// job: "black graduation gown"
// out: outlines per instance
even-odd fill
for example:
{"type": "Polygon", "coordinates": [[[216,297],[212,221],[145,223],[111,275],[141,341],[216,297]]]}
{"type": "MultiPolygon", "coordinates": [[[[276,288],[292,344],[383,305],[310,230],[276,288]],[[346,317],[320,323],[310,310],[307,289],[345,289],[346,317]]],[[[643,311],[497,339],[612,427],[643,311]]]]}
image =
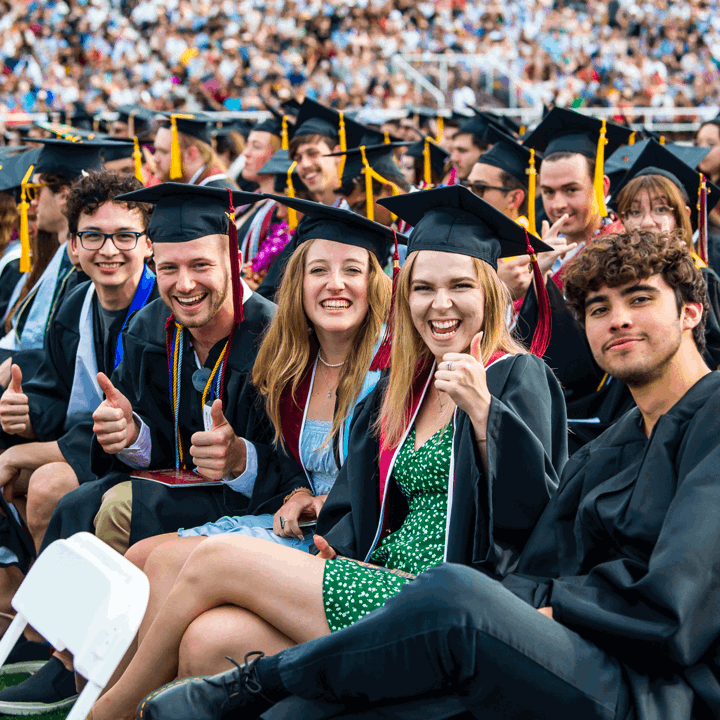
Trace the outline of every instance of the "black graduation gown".
{"type": "MultiPolygon", "coordinates": [[[[234,339],[226,369],[226,416],[236,434],[252,442],[257,449],[259,470],[252,497],[248,498],[219,482],[213,487],[168,487],[148,480],[133,480],[132,543],[151,536],[216,520],[224,515],[275,513],[286,494],[296,487],[308,484],[295,459],[275,452],[272,446],[273,431],[260,399],[251,383],[251,373],[261,335],[274,314],[275,306],[254,293],[244,304],[245,318],[234,339]]],[[[113,383],[130,401],[134,410],[151,429],[152,445],[151,469],[175,468],[175,450],[165,342],[165,323],[171,312],[161,300],[156,300],[137,313],[124,335],[125,356],[112,377],[113,383]]],[[[116,484],[128,480],[132,471],[115,457],[105,454],[97,442],[92,443],[92,469],[101,479],[83,486],[64,497],[56,508],[47,531],[43,547],[53,540],[82,530],[93,532],[93,521],[105,492],[116,484]]],[[[182,366],[180,428],[187,451],[192,433],[204,429],[200,393],[192,386],[192,375],[196,367],[192,345],[186,341],[182,366]]],[[[204,366],[212,368],[224,345],[222,340],[211,351],[204,366]]]]}
{"type": "Polygon", "coordinates": [[[649,440],[642,430],[640,411],[635,407],[599,438],[578,451],[567,463],[559,490],[546,509],[519,560],[516,572],[503,579],[503,585],[535,607],[552,606],[554,618],[618,659],[623,664],[634,701],[634,718],[641,720],[707,720],[720,716],[720,481],[720,438],[717,419],[720,415],[720,373],[714,371],[701,379],[657,422],[649,440]]]}
{"type": "Polygon", "coordinates": [[[281,282],[285,268],[296,247],[295,243],[291,240],[283,249],[280,254],[270,266],[266,274],[257,290],[258,294],[268,299],[273,300],[281,282]]]}
{"type": "MultiPolygon", "coordinates": [[[[23,384],[23,389],[29,400],[31,422],[38,440],[42,442],[56,440],[65,459],[75,472],[80,483],[98,479],[90,467],[90,451],[93,434],[92,408],[88,409],[87,419],[78,422],[65,432],[64,428],[75,368],[75,363],[80,336],[79,321],[81,312],[89,286],[85,283],[73,290],[67,297],[53,319],[46,335],[42,361],[37,372],[29,382],[23,384]]],[[[127,316],[122,314],[111,323],[108,335],[103,337],[97,295],[93,295],[92,312],[95,354],[99,371],[111,376],[114,368],[116,345],[127,316]]],[[[147,302],[154,300],[159,296],[155,285],[147,302]]],[[[7,436],[3,433],[3,441],[17,442],[17,436],[7,436]]]]}
{"type": "MultiPolygon", "coordinates": [[[[528,353],[503,359],[489,366],[487,372],[488,387],[493,397],[488,421],[487,448],[490,477],[485,476],[471,421],[464,412],[458,410],[453,442],[454,478],[446,552],[446,560],[481,568],[492,574],[502,575],[510,570],[556,486],[567,455],[567,440],[565,406],[558,382],[543,361],[528,353]]],[[[317,530],[341,556],[364,560],[373,545],[380,515],[379,476],[379,439],[372,429],[379,413],[386,386],[385,378],[357,409],[351,429],[348,456],[318,518],[317,530]]],[[[393,480],[389,488],[390,515],[389,532],[399,528],[407,512],[407,506],[393,480]]]]}
{"type": "Polygon", "coordinates": [[[0,318],[2,318],[6,313],[10,298],[14,289],[22,276],[19,270],[19,259],[8,262],[0,275],[0,318]]]}

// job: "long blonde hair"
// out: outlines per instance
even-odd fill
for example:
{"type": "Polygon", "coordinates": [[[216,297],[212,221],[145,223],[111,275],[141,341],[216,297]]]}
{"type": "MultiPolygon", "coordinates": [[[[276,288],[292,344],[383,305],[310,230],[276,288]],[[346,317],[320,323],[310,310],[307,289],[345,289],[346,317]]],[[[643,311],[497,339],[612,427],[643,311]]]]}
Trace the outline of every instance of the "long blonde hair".
{"type": "Polygon", "coordinates": [[[13,196],[5,193],[0,193],[0,255],[2,255],[10,242],[13,234],[19,227],[19,213],[13,196]]]}
{"type": "MultiPolygon", "coordinates": [[[[376,430],[384,429],[386,445],[393,447],[399,443],[410,419],[412,390],[418,371],[430,367],[434,357],[416,329],[411,316],[409,302],[413,268],[419,252],[414,252],[409,255],[399,275],[394,306],[394,325],[389,382],[376,430]]],[[[495,351],[503,351],[510,354],[525,353],[525,348],[511,336],[507,323],[506,313],[511,300],[508,290],[492,267],[479,259],[472,258],[478,281],[484,292],[483,336],[480,347],[482,360],[485,365],[495,351]]]]}
{"type": "MultiPolygon", "coordinates": [[[[282,397],[288,390],[294,395],[304,375],[316,346],[313,329],[306,315],[303,304],[303,284],[307,254],[314,240],[307,240],[295,251],[288,262],[276,298],[278,310],[262,342],[253,368],[252,381],[260,393],[266,397],[266,411],[275,429],[275,443],[285,446],[281,423],[282,397]]],[[[356,335],[340,377],[337,392],[338,405],[327,441],[331,442],[340,431],[347,416],[358,397],[389,311],[391,288],[390,278],[384,273],[374,254],[369,252],[370,259],[367,290],[368,312],[356,335]]]]}

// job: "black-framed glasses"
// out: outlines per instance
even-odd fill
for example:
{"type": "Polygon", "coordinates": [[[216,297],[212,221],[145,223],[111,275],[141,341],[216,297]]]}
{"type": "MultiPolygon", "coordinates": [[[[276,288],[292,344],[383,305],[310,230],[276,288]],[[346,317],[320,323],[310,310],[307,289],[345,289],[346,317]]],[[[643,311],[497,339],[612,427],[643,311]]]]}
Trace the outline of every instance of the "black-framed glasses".
{"type": "Polygon", "coordinates": [[[109,238],[118,250],[133,250],[137,245],[138,241],[141,236],[146,235],[146,232],[140,232],[123,230],[113,233],[104,233],[97,231],[80,231],[76,233],[83,248],[87,250],[100,250],[105,244],[109,238]]]}
{"type": "Polygon", "coordinates": [[[460,184],[469,189],[480,198],[483,198],[485,192],[489,190],[495,190],[503,192],[508,192],[514,189],[513,188],[502,186],[495,186],[486,184],[480,181],[471,182],[466,180],[460,184]]]}

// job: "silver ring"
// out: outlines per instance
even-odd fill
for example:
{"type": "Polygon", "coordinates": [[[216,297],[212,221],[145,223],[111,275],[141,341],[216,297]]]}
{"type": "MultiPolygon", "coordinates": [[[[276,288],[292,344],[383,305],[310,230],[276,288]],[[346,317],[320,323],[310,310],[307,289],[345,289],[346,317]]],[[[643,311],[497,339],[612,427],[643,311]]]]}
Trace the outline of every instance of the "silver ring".
{"type": "Polygon", "coordinates": [[[448,361],[447,364],[447,371],[451,371],[452,369],[452,361],[448,361]]]}
{"type": "Polygon", "coordinates": [[[281,529],[284,529],[285,522],[286,522],[284,518],[281,515],[279,518],[281,529]]]}

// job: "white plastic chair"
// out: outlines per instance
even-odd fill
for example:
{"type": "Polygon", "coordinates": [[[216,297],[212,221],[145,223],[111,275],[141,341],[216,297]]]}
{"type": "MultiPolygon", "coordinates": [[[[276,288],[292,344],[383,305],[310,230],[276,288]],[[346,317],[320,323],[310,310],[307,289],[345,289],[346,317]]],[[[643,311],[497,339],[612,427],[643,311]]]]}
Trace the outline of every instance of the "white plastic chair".
{"type": "Polygon", "coordinates": [[[68,650],[73,654],[75,671],[88,680],[66,720],[83,720],[109,680],[135,637],[145,612],[149,596],[149,583],[147,577],[129,561],[91,534],[82,531],[67,539],[55,541],[38,557],[12,600],[12,605],[17,614],[0,641],[0,667],[5,661],[28,623],[36,630],[57,650],[68,650]]]}

